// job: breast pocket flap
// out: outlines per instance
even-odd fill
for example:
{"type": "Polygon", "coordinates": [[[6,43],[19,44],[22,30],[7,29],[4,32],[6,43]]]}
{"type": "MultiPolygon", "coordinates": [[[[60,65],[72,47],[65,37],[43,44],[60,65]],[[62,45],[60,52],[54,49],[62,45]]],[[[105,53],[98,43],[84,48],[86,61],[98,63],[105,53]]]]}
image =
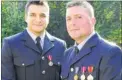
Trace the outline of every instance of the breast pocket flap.
{"type": "Polygon", "coordinates": [[[18,66],[24,66],[22,67],[27,66],[29,66],[34,64],[34,60],[26,60],[22,59],[24,60],[20,59],[14,59],[14,64],[18,66]]]}

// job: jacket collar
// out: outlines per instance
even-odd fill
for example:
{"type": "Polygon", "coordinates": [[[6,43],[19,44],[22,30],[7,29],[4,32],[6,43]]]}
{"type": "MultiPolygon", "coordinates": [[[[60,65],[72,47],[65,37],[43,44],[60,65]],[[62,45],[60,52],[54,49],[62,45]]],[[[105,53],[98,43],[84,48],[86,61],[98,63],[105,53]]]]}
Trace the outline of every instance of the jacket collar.
{"type": "MultiPolygon", "coordinates": [[[[27,47],[34,50],[39,53],[40,53],[40,52],[37,47],[35,43],[28,33],[27,30],[24,30],[22,34],[21,40],[24,41],[26,47],[27,47]]],[[[54,46],[53,41],[54,41],[54,37],[52,36],[51,36],[47,31],[44,39],[44,43],[43,52],[42,54],[44,54],[54,46]]]]}

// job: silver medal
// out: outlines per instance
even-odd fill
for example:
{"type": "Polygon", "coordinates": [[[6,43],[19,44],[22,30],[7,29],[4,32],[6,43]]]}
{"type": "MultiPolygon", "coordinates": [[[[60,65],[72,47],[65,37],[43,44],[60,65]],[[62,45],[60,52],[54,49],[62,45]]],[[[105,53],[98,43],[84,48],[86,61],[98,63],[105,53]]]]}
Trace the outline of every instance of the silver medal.
{"type": "Polygon", "coordinates": [[[51,61],[49,61],[49,66],[53,66],[53,62],[51,61]]]}

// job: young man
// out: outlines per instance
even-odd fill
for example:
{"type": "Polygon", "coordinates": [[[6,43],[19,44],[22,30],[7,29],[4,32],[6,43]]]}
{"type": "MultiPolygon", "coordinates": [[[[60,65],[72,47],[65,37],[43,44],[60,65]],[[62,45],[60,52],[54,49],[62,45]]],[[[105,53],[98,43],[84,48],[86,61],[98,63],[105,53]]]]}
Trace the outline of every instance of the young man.
{"type": "Polygon", "coordinates": [[[122,56],[122,52],[118,46],[107,41],[100,37],[98,33],[96,32],[94,28],[96,21],[93,8],[88,2],[84,1],[72,1],[67,4],[66,14],[66,18],[67,30],[72,39],[76,40],[75,41],[75,45],[66,50],[64,60],[63,58],[62,66],[62,70],[61,75],[63,80],[121,80],[121,74],[122,62],[121,64],[122,56]]]}
{"type": "Polygon", "coordinates": [[[2,53],[2,80],[60,80],[60,61],[63,55],[66,45],[64,41],[55,37],[50,35],[46,30],[47,27],[49,22],[49,7],[47,2],[38,1],[34,1],[30,0],[26,5],[25,10],[25,20],[27,24],[27,28],[24,31],[12,36],[5,38],[3,42],[2,53]]]}

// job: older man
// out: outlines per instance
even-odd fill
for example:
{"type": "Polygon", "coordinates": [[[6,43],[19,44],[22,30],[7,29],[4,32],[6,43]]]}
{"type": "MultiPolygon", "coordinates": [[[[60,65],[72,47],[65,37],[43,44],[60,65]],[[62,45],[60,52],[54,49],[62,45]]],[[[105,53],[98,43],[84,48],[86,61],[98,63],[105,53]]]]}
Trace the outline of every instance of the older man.
{"type": "Polygon", "coordinates": [[[94,13],[94,10],[91,4],[85,1],[71,1],[73,2],[68,2],[66,12],[66,18],[67,30],[72,39],[75,40],[75,45],[66,50],[65,55],[65,56],[63,59],[62,66],[62,70],[61,75],[63,80],[121,80],[121,74],[122,62],[121,64],[122,53],[121,49],[116,45],[111,43],[104,39],[100,37],[98,33],[95,30],[95,25],[96,21],[94,13]]]}

